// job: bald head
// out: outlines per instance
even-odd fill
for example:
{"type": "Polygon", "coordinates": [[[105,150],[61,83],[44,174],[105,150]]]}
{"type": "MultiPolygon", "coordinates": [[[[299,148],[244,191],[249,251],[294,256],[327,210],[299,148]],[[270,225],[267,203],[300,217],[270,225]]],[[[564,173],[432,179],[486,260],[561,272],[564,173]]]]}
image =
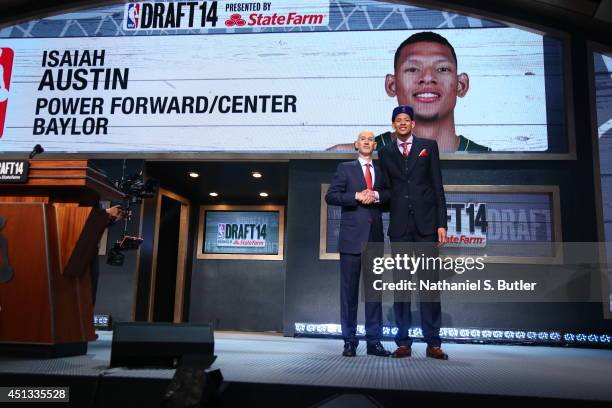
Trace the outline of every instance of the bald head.
{"type": "Polygon", "coordinates": [[[374,137],[374,133],[372,131],[368,130],[364,130],[358,134],[357,140],[358,140],[363,137],[368,137],[366,138],[374,137]]]}
{"type": "Polygon", "coordinates": [[[360,132],[355,143],[355,147],[358,151],[361,156],[365,156],[367,157],[371,156],[376,147],[375,137],[373,132],[368,130],[363,130],[365,131],[360,132]]]}

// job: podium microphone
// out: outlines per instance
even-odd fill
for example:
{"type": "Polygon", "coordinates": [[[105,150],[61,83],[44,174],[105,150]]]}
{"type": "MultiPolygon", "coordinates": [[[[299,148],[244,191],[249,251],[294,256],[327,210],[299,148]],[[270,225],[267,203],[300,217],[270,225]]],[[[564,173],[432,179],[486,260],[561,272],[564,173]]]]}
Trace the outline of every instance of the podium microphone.
{"type": "Polygon", "coordinates": [[[39,144],[36,144],[33,149],[29,155],[29,159],[33,159],[35,156],[44,152],[44,148],[39,144]]]}

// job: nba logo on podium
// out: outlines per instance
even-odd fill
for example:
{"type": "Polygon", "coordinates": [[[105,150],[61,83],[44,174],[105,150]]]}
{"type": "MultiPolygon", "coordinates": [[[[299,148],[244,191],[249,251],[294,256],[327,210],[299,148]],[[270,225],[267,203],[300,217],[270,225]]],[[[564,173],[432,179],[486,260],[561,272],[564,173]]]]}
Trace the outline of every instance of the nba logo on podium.
{"type": "Polygon", "coordinates": [[[0,48],[0,138],[3,135],[8,102],[13,59],[14,53],[12,49],[8,48],[0,48]]]}
{"type": "Polygon", "coordinates": [[[127,7],[127,17],[126,28],[129,29],[137,29],[139,26],[139,24],[140,4],[128,4],[127,7]]]}

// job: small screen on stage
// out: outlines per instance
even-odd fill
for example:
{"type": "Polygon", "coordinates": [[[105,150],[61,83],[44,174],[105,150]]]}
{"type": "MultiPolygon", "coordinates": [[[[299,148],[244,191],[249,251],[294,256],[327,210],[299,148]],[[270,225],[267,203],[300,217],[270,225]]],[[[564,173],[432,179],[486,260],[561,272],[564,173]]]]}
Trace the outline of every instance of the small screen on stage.
{"type": "Polygon", "coordinates": [[[370,129],[378,136],[378,148],[394,140],[390,113],[399,104],[413,106],[415,114],[415,135],[436,140],[445,157],[499,153],[513,159],[532,153],[570,154],[571,138],[566,118],[568,107],[564,40],[559,36],[444,10],[376,0],[277,0],[262,2],[172,1],[132,2],[67,13],[0,29],[2,80],[0,88],[0,150],[21,152],[40,142],[47,152],[165,153],[212,152],[325,155],[329,153],[354,152],[352,143],[361,130],[370,129]]]}
{"type": "Polygon", "coordinates": [[[264,255],[277,255],[279,251],[279,211],[211,211],[205,212],[205,236],[201,250],[205,254],[241,254],[264,255]]]}

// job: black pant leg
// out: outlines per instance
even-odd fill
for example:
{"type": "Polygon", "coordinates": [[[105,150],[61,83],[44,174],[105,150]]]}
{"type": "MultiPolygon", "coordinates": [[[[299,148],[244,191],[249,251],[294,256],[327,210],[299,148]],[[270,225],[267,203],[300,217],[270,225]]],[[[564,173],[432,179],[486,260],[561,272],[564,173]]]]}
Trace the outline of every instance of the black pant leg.
{"type": "MultiPolygon", "coordinates": [[[[404,346],[411,347],[413,340],[408,332],[412,325],[411,302],[411,293],[408,291],[396,291],[394,295],[394,303],[393,307],[396,325],[398,330],[395,336],[395,343],[399,346],[404,346]]],[[[407,253],[411,257],[413,253],[413,246],[415,225],[413,216],[411,216],[407,230],[401,237],[392,238],[392,255],[401,254],[407,253]]],[[[398,283],[404,279],[410,279],[410,275],[405,271],[394,270],[394,282],[398,283]]]]}
{"type": "Polygon", "coordinates": [[[379,342],[382,338],[382,293],[374,289],[374,281],[380,278],[372,272],[373,261],[375,257],[383,257],[384,251],[377,251],[383,246],[379,242],[373,245],[371,245],[363,255],[361,264],[362,268],[361,275],[363,282],[363,288],[365,299],[365,323],[366,339],[369,344],[379,342]]]}
{"type": "MultiPolygon", "coordinates": [[[[419,292],[419,305],[421,321],[421,326],[424,340],[428,345],[439,347],[442,342],[439,335],[441,323],[441,307],[439,291],[419,292]]],[[[419,234],[415,234],[415,248],[417,251],[417,255],[423,254],[424,257],[430,257],[437,258],[439,254],[437,246],[437,234],[423,236],[419,234]]],[[[434,268],[417,272],[420,280],[439,281],[439,271],[434,268]]]]}
{"type": "Polygon", "coordinates": [[[381,341],[383,321],[382,312],[382,293],[373,289],[373,282],[380,277],[374,275],[372,269],[374,257],[384,257],[384,242],[382,242],[382,236],[376,232],[378,229],[373,226],[370,232],[369,243],[365,251],[362,256],[361,271],[365,296],[365,323],[366,339],[369,345],[381,341]]]}
{"type": "Polygon", "coordinates": [[[358,341],[356,336],[359,284],[359,279],[361,260],[361,255],[357,254],[352,254],[340,253],[340,258],[341,280],[340,284],[341,322],[342,336],[345,341],[357,345],[358,341]]]}

